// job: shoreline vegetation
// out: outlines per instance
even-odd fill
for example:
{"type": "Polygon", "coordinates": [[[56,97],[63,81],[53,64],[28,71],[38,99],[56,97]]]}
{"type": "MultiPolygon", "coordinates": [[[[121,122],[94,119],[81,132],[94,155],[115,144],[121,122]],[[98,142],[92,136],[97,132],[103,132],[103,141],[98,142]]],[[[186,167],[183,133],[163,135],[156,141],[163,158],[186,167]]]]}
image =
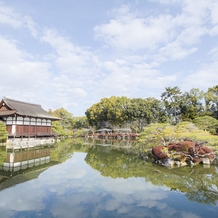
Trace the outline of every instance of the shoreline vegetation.
{"type": "MultiPolygon", "coordinates": [[[[84,130],[90,129],[93,133],[101,129],[106,128],[112,130],[122,128],[126,128],[130,129],[139,136],[137,145],[133,146],[131,152],[143,157],[155,146],[167,146],[171,143],[179,143],[182,141],[191,141],[212,148],[218,156],[218,85],[210,88],[205,92],[198,89],[194,88],[187,92],[182,93],[179,87],[167,87],[161,95],[161,99],[150,98],[128,98],[124,96],[120,97],[113,96],[108,98],[102,98],[99,102],[94,104],[85,111],[85,116],[77,117],[63,108],[56,109],[55,111],[50,110],[49,113],[61,119],[52,123],[52,130],[60,139],[82,137],[84,137],[84,130]]],[[[0,122],[0,142],[7,141],[7,133],[3,122],[0,122]]]]}

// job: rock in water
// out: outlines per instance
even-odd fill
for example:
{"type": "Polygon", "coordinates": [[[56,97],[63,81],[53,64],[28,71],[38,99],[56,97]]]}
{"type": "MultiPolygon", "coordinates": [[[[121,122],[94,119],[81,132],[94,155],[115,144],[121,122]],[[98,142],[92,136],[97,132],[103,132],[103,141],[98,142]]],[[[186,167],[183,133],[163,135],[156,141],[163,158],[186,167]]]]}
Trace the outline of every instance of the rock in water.
{"type": "Polygon", "coordinates": [[[172,167],[175,163],[175,161],[174,160],[170,158],[166,158],[163,162],[162,165],[169,167],[172,167]]]}
{"type": "Polygon", "coordinates": [[[210,165],[210,161],[209,158],[202,158],[203,164],[208,165],[210,165]]]}

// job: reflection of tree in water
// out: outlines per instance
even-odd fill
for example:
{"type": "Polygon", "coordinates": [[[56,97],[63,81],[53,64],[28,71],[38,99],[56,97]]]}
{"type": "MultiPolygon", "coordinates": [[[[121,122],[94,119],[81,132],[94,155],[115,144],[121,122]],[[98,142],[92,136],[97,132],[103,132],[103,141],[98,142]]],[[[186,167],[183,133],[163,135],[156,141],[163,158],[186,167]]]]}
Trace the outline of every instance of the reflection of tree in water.
{"type": "MultiPolygon", "coordinates": [[[[205,168],[201,165],[192,168],[188,167],[177,168],[169,169],[164,167],[160,167],[160,176],[158,176],[158,179],[162,185],[165,185],[171,188],[171,190],[174,190],[186,193],[187,198],[192,201],[196,201],[200,203],[209,204],[215,204],[218,200],[218,175],[217,170],[215,166],[210,166],[209,168],[205,168]]],[[[154,178],[151,176],[149,176],[152,183],[154,178]]]]}
{"type": "Polygon", "coordinates": [[[61,163],[66,161],[68,159],[72,157],[74,152],[88,152],[86,151],[90,148],[89,147],[83,144],[83,140],[77,139],[78,140],[67,139],[69,140],[64,140],[54,144],[54,150],[52,150],[51,155],[51,160],[54,161],[61,162],[61,163]]]}
{"type": "MultiPolygon", "coordinates": [[[[58,143],[54,144],[54,149],[51,150],[51,161],[59,162],[63,162],[72,157],[75,152],[82,152],[87,153],[85,160],[92,168],[98,170],[104,176],[108,176],[114,178],[121,178],[140,177],[145,178],[146,181],[158,186],[166,186],[175,191],[184,192],[188,199],[192,201],[195,201],[206,204],[215,204],[218,200],[218,171],[217,167],[213,166],[206,168],[202,166],[175,168],[169,169],[152,163],[143,161],[136,156],[123,154],[125,152],[112,146],[108,147],[100,146],[95,144],[89,145],[85,145],[83,140],[71,140],[65,140],[58,143]]],[[[2,149],[1,153],[4,160],[6,154],[5,149],[2,149]]]]}
{"type": "Polygon", "coordinates": [[[7,155],[6,152],[6,147],[4,146],[0,146],[0,166],[2,166],[7,155]]]}
{"type": "Polygon", "coordinates": [[[208,174],[207,170],[205,170],[204,174],[202,173],[195,173],[195,181],[194,185],[190,191],[191,192],[187,192],[186,195],[190,201],[195,201],[206,204],[213,204],[215,205],[218,200],[218,176],[216,170],[214,166],[209,167],[215,170],[214,171],[213,174],[208,174]]]}
{"type": "Polygon", "coordinates": [[[209,204],[215,204],[218,200],[218,171],[216,167],[212,166],[205,168],[201,165],[190,168],[192,167],[171,168],[171,169],[147,162],[141,160],[134,156],[130,155],[126,155],[121,151],[116,151],[109,147],[104,147],[98,146],[96,147],[91,147],[88,151],[87,155],[85,159],[87,163],[95,169],[99,171],[104,176],[108,176],[114,178],[144,177],[146,181],[150,182],[155,185],[160,186],[166,186],[170,188],[175,191],[184,192],[187,198],[192,201],[196,201],[200,203],[209,204]]]}
{"type": "Polygon", "coordinates": [[[126,155],[121,151],[116,150],[116,151],[112,150],[111,147],[105,147],[97,146],[95,147],[91,147],[89,150],[85,159],[86,161],[92,168],[97,170],[101,172],[101,175],[105,176],[109,176],[113,178],[119,178],[140,177],[144,172],[144,168],[145,162],[142,161],[136,157],[135,157],[131,155],[126,155]]]}

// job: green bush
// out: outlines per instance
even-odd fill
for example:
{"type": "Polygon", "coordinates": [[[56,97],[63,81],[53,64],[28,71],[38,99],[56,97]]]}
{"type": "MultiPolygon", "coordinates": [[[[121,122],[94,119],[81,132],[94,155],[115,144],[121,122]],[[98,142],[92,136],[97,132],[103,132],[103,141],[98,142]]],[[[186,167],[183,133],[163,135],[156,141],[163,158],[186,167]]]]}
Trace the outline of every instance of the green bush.
{"type": "Polygon", "coordinates": [[[6,126],[1,120],[0,122],[0,143],[3,143],[7,141],[8,133],[7,135],[6,126]]]}
{"type": "Polygon", "coordinates": [[[177,142],[181,140],[191,140],[200,143],[204,143],[208,145],[208,146],[212,146],[216,151],[218,148],[218,136],[213,135],[209,132],[198,128],[192,123],[188,122],[180,122],[179,124],[175,126],[168,124],[152,124],[145,128],[144,127],[144,131],[140,134],[139,141],[142,144],[148,145],[150,147],[151,145],[154,146],[163,144],[164,140],[166,143],[171,142],[177,142]]]}
{"type": "Polygon", "coordinates": [[[208,116],[204,116],[196,118],[193,121],[193,122],[199,129],[208,131],[212,134],[217,134],[218,126],[218,120],[212,117],[208,116]]]}

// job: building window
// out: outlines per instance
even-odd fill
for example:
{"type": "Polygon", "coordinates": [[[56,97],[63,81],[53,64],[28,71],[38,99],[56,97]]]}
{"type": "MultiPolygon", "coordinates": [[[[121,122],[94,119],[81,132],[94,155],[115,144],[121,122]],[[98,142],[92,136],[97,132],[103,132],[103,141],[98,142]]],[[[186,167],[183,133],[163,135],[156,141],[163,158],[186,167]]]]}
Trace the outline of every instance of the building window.
{"type": "Polygon", "coordinates": [[[31,124],[29,125],[36,125],[36,119],[35,118],[31,118],[31,124]]]}
{"type": "Polygon", "coordinates": [[[24,125],[29,125],[30,123],[30,118],[26,117],[24,119],[24,125]]]}
{"type": "Polygon", "coordinates": [[[17,117],[17,122],[16,123],[20,125],[23,125],[23,117],[17,117]]]}
{"type": "Polygon", "coordinates": [[[47,126],[51,126],[51,120],[47,120],[47,126]]]}
{"type": "Polygon", "coordinates": [[[46,119],[42,119],[42,126],[46,126],[46,119]]]}
{"type": "Polygon", "coordinates": [[[12,117],[8,117],[6,121],[7,126],[8,125],[12,125],[13,124],[13,120],[12,117]]]}
{"type": "Polygon", "coordinates": [[[37,119],[36,125],[41,126],[41,122],[42,124],[41,120],[42,119],[37,119]]]}

